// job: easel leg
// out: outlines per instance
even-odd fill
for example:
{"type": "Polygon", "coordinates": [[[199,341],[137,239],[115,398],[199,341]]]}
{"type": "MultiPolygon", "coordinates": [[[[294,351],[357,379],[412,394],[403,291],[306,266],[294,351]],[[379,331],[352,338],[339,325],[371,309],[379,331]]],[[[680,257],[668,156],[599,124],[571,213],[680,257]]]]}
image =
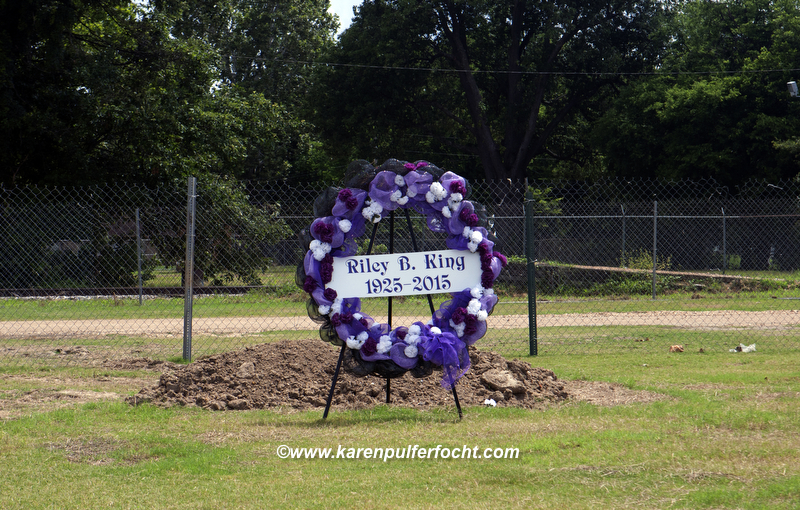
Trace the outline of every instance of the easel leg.
{"type": "Polygon", "coordinates": [[[333,377],[331,386],[327,400],[326,405],[323,416],[323,419],[326,419],[330,408],[341,365],[344,357],[345,350],[347,346],[343,342],[340,352],[335,370],[333,377]]]}
{"type": "Polygon", "coordinates": [[[452,392],[458,412],[459,419],[462,419],[463,417],[462,411],[457,394],[455,385],[453,385],[452,390],[452,392]]]}
{"type": "Polygon", "coordinates": [[[386,378],[386,404],[389,404],[390,402],[390,380],[392,379],[386,378]]]}

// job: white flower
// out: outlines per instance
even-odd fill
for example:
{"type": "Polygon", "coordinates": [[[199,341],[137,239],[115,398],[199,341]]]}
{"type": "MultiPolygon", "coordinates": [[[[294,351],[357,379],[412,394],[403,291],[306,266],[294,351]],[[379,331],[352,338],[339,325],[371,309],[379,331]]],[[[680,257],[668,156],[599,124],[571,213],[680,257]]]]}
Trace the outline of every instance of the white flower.
{"type": "Polygon", "coordinates": [[[454,193],[452,194],[451,194],[448,200],[448,207],[454,211],[456,210],[463,199],[463,195],[460,193],[454,193]]]}
{"type": "Polygon", "coordinates": [[[453,329],[458,337],[463,337],[465,332],[466,322],[464,322],[460,324],[455,324],[453,320],[451,318],[450,323],[450,325],[453,329]]]}
{"type": "Polygon", "coordinates": [[[479,231],[475,230],[474,232],[473,230],[470,236],[471,241],[477,244],[481,243],[483,239],[483,234],[479,231]]]}
{"type": "Polygon", "coordinates": [[[483,296],[483,292],[484,290],[482,286],[477,286],[469,290],[472,297],[478,299],[482,297],[483,296]]]}
{"type": "Polygon", "coordinates": [[[363,342],[358,341],[354,336],[349,336],[346,341],[346,345],[351,349],[359,349],[363,346],[363,342]]]}
{"type": "Polygon", "coordinates": [[[410,358],[414,358],[418,356],[418,348],[414,345],[409,345],[404,349],[404,353],[406,357],[410,358]]]}
{"type": "Polygon", "coordinates": [[[452,217],[452,213],[450,209],[447,207],[446,207],[442,209],[442,213],[444,217],[449,219],[450,218],[452,217]]]}
{"type": "Polygon", "coordinates": [[[485,405],[489,406],[496,407],[497,403],[496,402],[494,399],[485,399],[484,404],[485,405]]]}
{"type": "Polygon", "coordinates": [[[468,239],[470,238],[473,231],[472,230],[469,226],[465,226],[462,232],[463,237],[467,238],[468,239]]]}
{"type": "Polygon", "coordinates": [[[477,317],[478,321],[484,322],[487,320],[488,316],[488,312],[486,310],[482,310],[478,312],[477,317]]]}
{"type": "Polygon", "coordinates": [[[374,201],[370,201],[367,207],[362,210],[362,216],[373,223],[378,223],[381,218],[381,213],[383,212],[383,208],[378,202],[374,201]]]}
{"type": "Polygon", "coordinates": [[[399,174],[395,176],[394,182],[397,186],[402,187],[406,185],[405,180],[403,176],[399,174]]]}
{"type": "Polygon", "coordinates": [[[363,315],[362,314],[357,312],[353,314],[353,318],[360,321],[363,317],[363,315]]]}
{"type": "Polygon", "coordinates": [[[404,196],[397,200],[397,203],[402,206],[406,204],[409,200],[409,196],[404,196]]]}
{"type": "Polygon", "coordinates": [[[421,337],[419,335],[409,334],[408,334],[404,340],[407,344],[414,345],[415,345],[419,343],[421,337]]]}
{"type": "Polygon", "coordinates": [[[433,204],[435,201],[435,196],[432,191],[428,191],[426,194],[426,200],[429,204],[433,204]]]}
{"type": "Polygon", "coordinates": [[[398,201],[402,196],[402,192],[399,190],[395,190],[390,196],[390,200],[393,202],[398,202],[398,201]]]}
{"type": "Polygon", "coordinates": [[[481,305],[480,301],[476,299],[472,299],[469,303],[467,308],[467,312],[472,315],[476,315],[481,309],[481,305]]]}
{"type": "Polygon", "coordinates": [[[331,311],[333,314],[340,313],[342,308],[343,300],[342,298],[336,298],[331,306],[331,311]]]}
{"type": "Polygon", "coordinates": [[[417,192],[409,188],[406,193],[407,193],[407,196],[412,198],[416,196],[417,194],[417,192]]]}
{"type": "Polygon", "coordinates": [[[376,347],[378,353],[383,354],[388,353],[392,346],[391,338],[387,335],[380,336],[380,338],[378,343],[376,347]]]}
{"type": "Polygon", "coordinates": [[[418,324],[414,324],[409,327],[408,332],[410,334],[419,336],[421,333],[421,328],[418,324]]]}
{"type": "Polygon", "coordinates": [[[471,253],[472,252],[476,252],[479,244],[472,241],[470,241],[467,246],[471,253]]]}
{"type": "Polygon", "coordinates": [[[343,233],[347,233],[351,230],[352,226],[351,220],[343,219],[339,221],[339,228],[343,233]]]}
{"type": "Polygon", "coordinates": [[[484,295],[488,296],[494,294],[494,289],[490,288],[486,288],[485,290],[484,288],[484,295]]]}
{"type": "Polygon", "coordinates": [[[330,313],[331,307],[327,305],[323,305],[319,307],[319,313],[322,315],[327,315],[330,313]]]}
{"type": "Polygon", "coordinates": [[[369,336],[368,332],[364,331],[357,336],[357,339],[361,344],[362,345],[366,342],[369,337],[369,336]]]}
{"type": "Polygon", "coordinates": [[[442,332],[440,328],[436,327],[431,327],[430,330],[432,334],[442,334],[442,332]]]}
{"type": "Polygon", "coordinates": [[[430,189],[433,193],[436,201],[440,201],[447,196],[447,192],[443,186],[440,183],[436,182],[431,184],[430,189]]]}
{"type": "Polygon", "coordinates": [[[315,239],[310,242],[309,247],[315,260],[320,261],[331,251],[331,245],[328,243],[324,243],[315,239]]]}

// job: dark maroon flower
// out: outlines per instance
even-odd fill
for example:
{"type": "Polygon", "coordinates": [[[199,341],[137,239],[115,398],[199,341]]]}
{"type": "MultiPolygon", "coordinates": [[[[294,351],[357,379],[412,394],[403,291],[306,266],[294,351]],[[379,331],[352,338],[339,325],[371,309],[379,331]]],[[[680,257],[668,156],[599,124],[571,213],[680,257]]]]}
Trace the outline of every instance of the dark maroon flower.
{"type": "Polygon", "coordinates": [[[471,213],[469,208],[467,207],[462,207],[460,212],[459,213],[459,220],[463,222],[464,223],[468,223],[469,218],[471,213]]]}
{"type": "Polygon", "coordinates": [[[468,220],[464,221],[468,226],[473,227],[477,226],[479,222],[479,218],[477,214],[474,213],[470,214],[468,220]]]}
{"type": "Polygon", "coordinates": [[[452,193],[461,193],[462,195],[466,194],[466,189],[461,181],[455,180],[450,182],[450,186],[449,186],[451,194],[452,193]]]}
{"type": "Polygon", "coordinates": [[[333,235],[335,230],[333,226],[329,224],[322,222],[318,222],[314,227],[314,233],[319,237],[320,241],[327,243],[331,243],[333,240],[333,235]]]}
{"type": "Polygon", "coordinates": [[[508,261],[507,257],[501,253],[499,252],[493,252],[493,255],[499,259],[503,268],[507,267],[508,261]]]}
{"type": "Polygon", "coordinates": [[[342,312],[340,317],[342,323],[347,324],[351,323],[353,319],[353,317],[352,313],[348,312],[344,312],[343,314],[342,312]]]}
{"type": "Polygon", "coordinates": [[[332,263],[327,263],[323,260],[320,266],[320,274],[323,284],[331,283],[332,278],[333,267],[332,263]]]}
{"type": "Polygon", "coordinates": [[[488,271],[484,271],[482,274],[481,279],[481,283],[484,288],[492,288],[494,280],[494,276],[491,270],[488,271]]]}
{"type": "Polygon", "coordinates": [[[478,321],[476,316],[468,314],[466,318],[466,324],[464,332],[465,335],[471,335],[477,332],[477,323],[478,321]]]}
{"type": "Polygon", "coordinates": [[[466,309],[462,307],[458,307],[452,314],[451,319],[455,324],[460,324],[464,322],[467,315],[466,309]]]}
{"type": "Polygon", "coordinates": [[[342,325],[341,316],[339,313],[337,313],[331,316],[331,322],[334,327],[338,327],[342,325]]]}
{"type": "Polygon", "coordinates": [[[349,189],[342,189],[338,194],[338,199],[344,202],[353,196],[352,191],[349,189]]]}
{"type": "Polygon", "coordinates": [[[348,209],[351,210],[355,210],[358,205],[358,200],[356,197],[352,196],[345,200],[345,204],[348,209]]]}
{"type": "Polygon", "coordinates": [[[403,340],[404,340],[407,334],[407,330],[403,329],[398,329],[396,333],[397,338],[402,341],[403,340]]]}
{"type": "Polygon", "coordinates": [[[303,289],[306,293],[310,294],[315,290],[317,286],[317,282],[310,276],[306,276],[303,287],[303,289]]]}
{"type": "Polygon", "coordinates": [[[325,298],[329,301],[333,301],[337,298],[337,293],[334,289],[330,288],[326,288],[323,294],[325,298]]]}
{"type": "Polygon", "coordinates": [[[369,337],[361,348],[361,354],[368,356],[374,355],[377,351],[377,341],[371,337],[369,337]]]}
{"type": "Polygon", "coordinates": [[[363,317],[359,319],[359,321],[365,328],[369,328],[369,323],[367,319],[363,317]]]}

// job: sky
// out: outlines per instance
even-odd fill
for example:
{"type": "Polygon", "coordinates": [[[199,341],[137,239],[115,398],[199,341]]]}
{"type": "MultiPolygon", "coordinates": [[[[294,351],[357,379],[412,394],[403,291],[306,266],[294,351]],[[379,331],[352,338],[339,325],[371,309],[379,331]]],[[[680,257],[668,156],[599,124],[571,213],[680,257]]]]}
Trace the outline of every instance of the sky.
{"type": "Polygon", "coordinates": [[[362,1],[348,0],[330,0],[331,5],[328,11],[338,15],[340,23],[339,33],[340,33],[349,27],[353,14],[352,10],[354,6],[360,5],[362,1]]]}

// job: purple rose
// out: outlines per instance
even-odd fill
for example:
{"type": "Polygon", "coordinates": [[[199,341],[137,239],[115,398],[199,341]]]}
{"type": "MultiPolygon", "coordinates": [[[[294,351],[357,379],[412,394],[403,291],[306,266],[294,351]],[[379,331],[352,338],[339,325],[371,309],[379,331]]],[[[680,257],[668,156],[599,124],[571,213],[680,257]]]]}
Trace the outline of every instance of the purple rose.
{"type": "Polygon", "coordinates": [[[337,313],[331,316],[331,322],[334,327],[338,327],[342,325],[341,314],[337,313]]]}
{"type": "Polygon", "coordinates": [[[464,322],[467,316],[467,312],[465,308],[459,307],[452,313],[451,320],[456,324],[460,324],[464,322]]]}
{"type": "Polygon", "coordinates": [[[370,356],[374,355],[377,351],[377,341],[373,338],[369,337],[361,348],[361,352],[363,355],[370,356]]]}
{"type": "Polygon", "coordinates": [[[323,294],[325,298],[329,301],[333,301],[337,298],[337,293],[334,289],[330,288],[326,288],[323,294]]]}
{"type": "Polygon", "coordinates": [[[310,294],[315,290],[317,286],[317,282],[310,276],[306,276],[304,283],[303,288],[306,293],[310,294]]]}

